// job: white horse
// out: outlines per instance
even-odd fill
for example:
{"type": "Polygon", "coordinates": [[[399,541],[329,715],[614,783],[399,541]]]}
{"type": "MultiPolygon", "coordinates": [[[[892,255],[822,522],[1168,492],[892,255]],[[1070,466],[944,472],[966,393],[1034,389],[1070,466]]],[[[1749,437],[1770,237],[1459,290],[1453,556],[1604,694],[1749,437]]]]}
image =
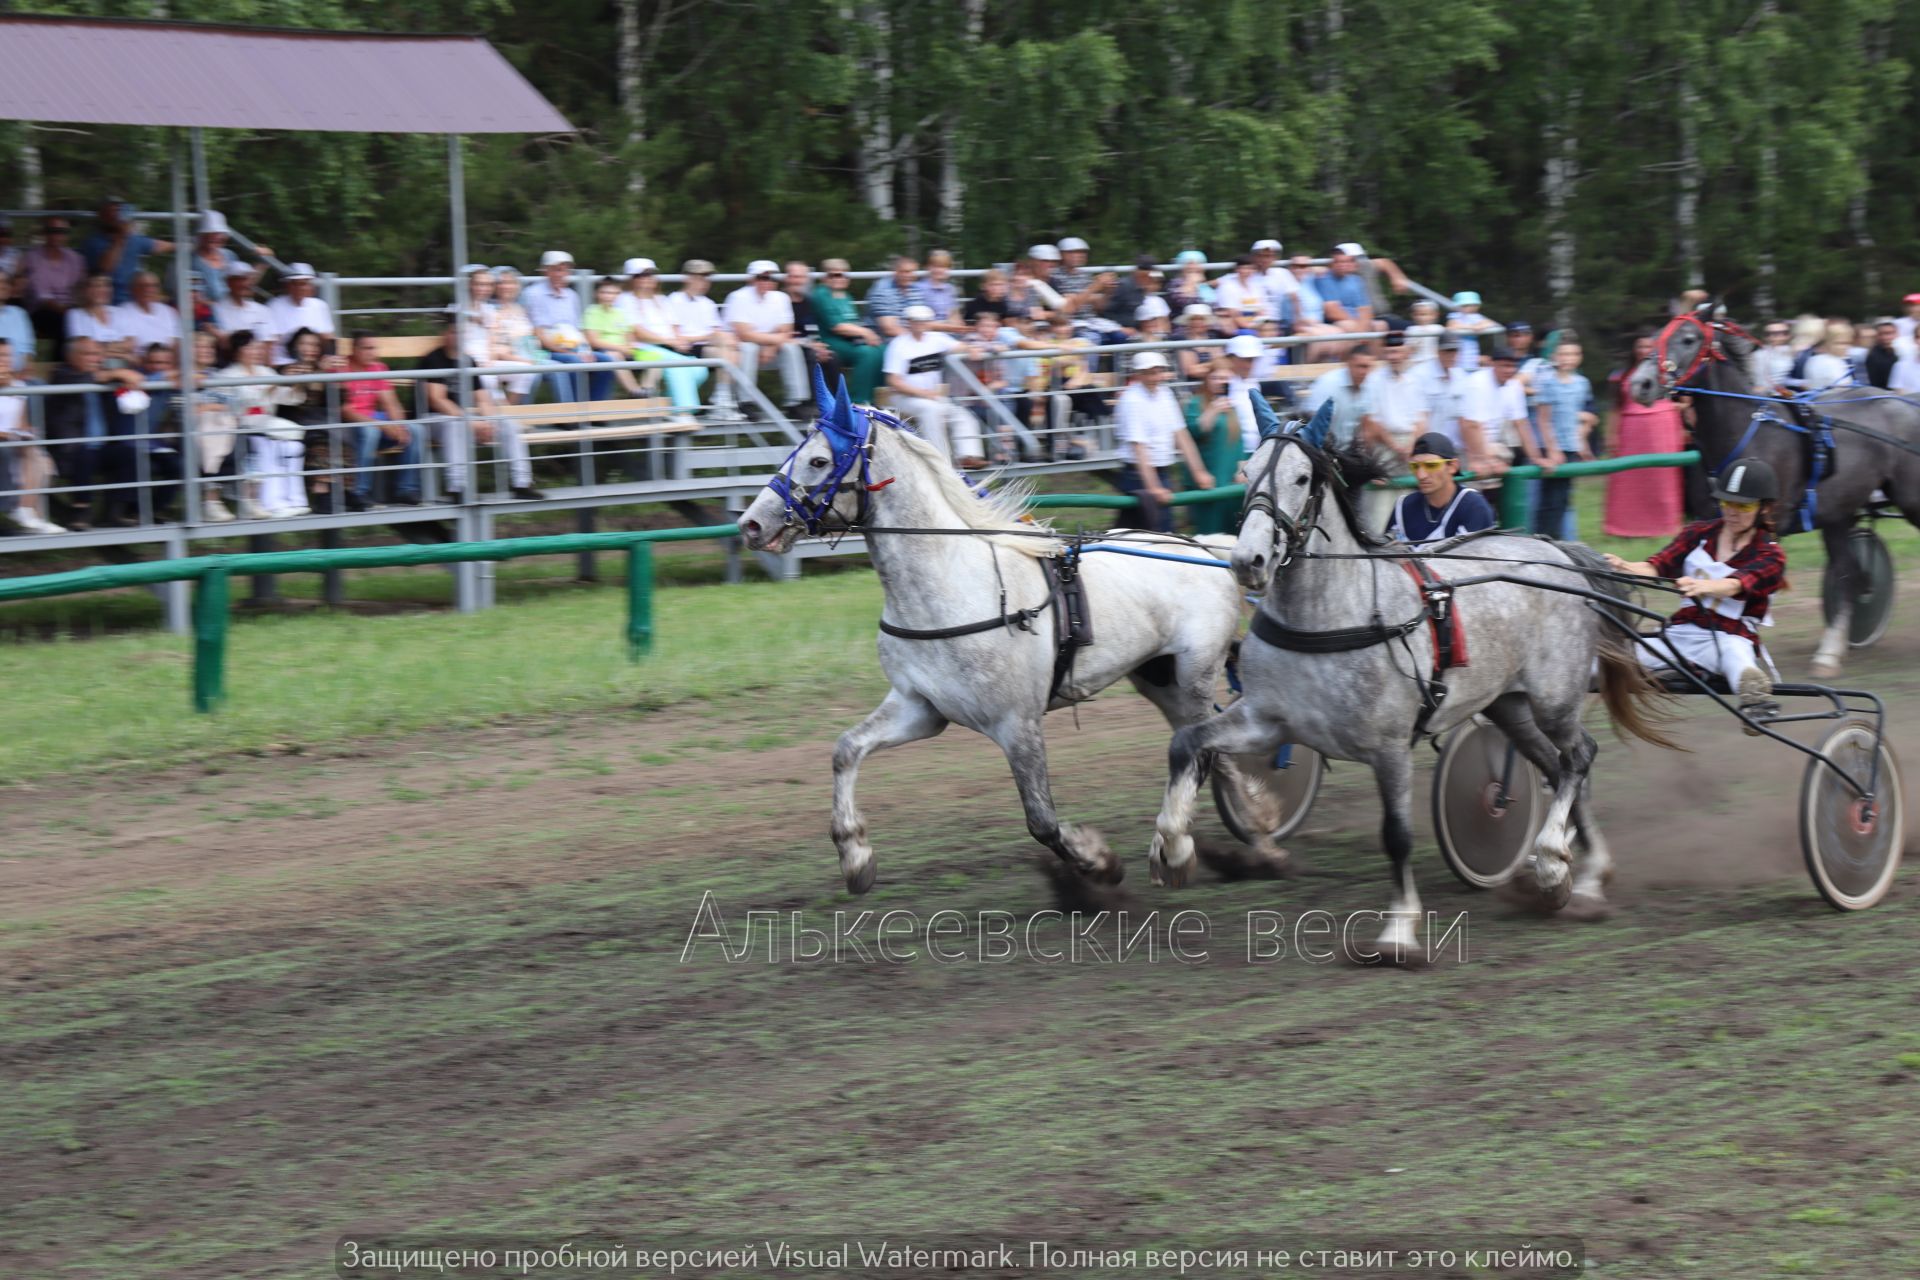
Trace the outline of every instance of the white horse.
{"type": "MultiPolygon", "coordinates": [[[[831,830],[848,890],[862,894],[874,884],[877,868],[854,792],[858,767],[870,752],[936,736],[952,722],[988,736],[1004,751],[1020,793],[1030,833],[1086,878],[1109,883],[1122,879],[1122,864],[1094,829],[1059,821],[1051,798],[1042,717],[1127,677],[1176,727],[1198,723],[1210,713],[1221,671],[1240,624],[1239,595],[1231,572],[1131,555],[1075,554],[1048,526],[1021,519],[1024,493],[1017,487],[984,497],[956,473],[948,459],[882,411],[851,405],[844,383],[834,398],[815,374],[821,420],[739,519],[742,538],[750,548],[784,553],[803,532],[862,531],[886,596],[878,656],[893,688],[877,709],[839,739],[833,759],[835,785],[831,830]],[[1063,609],[1044,566],[1077,570],[1094,638],[1061,669],[1054,617],[1063,609]]],[[[1186,541],[1128,533],[1135,549],[1193,556],[1211,554],[1186,541]]],[[[1224,552],[1231,539],[1202,540],[1224,552]]]]}

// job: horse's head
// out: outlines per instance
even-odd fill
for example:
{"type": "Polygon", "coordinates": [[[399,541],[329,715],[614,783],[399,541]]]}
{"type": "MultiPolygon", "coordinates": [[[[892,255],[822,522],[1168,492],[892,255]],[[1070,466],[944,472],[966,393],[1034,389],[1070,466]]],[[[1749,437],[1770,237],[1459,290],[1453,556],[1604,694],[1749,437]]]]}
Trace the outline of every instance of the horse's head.
{"type": "Polygon", "coordinates": [[[738,521],[743,541],[750,549],[785,553],[803,532],[816,535],[827,529],[850,529],[863,520],[869,501],[869,475],[873,446],[874,420],[869,411],[853,406],[843,380],[838,396],[829,392],[818,366],[813,366],[818,418],[816,425],[775,472],[738,521]]]}
{"type": "Polygon", "coordinates": [[[1704,370],[1719,362],[1733,363],[1752,382],[1751,359],[1760,344],[1742,328],[1725,317],[1718,301],[1710,301],[1693,310],[1672,317],[1656,337],[1652,356],[1638,365],[1628,380],[1628,392],[1640,403],[1646,406],[1694,383],[1704,370]]]}
{"type": "Polygon", "coordinates": [[[1318,522],[1325,481],[1310,445],[1297,434],[1270,434],[1247,462],[1247,483],[1241,527],[1230,561],[1237,579],[1249,591],[1265,591],[1277,570],[1289,563],[1318,522]]]}

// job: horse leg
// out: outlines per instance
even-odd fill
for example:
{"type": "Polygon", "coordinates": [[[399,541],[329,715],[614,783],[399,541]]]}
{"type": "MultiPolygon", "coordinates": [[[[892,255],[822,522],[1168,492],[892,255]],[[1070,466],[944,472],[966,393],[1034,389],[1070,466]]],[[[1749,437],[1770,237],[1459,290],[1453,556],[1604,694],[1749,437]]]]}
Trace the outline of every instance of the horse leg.
{"type": "MultiPolygon", "coordinates": [[[[1591,810],[1591,784],[1590,773],[1577,791],[1570,817],[1584,850],[1572,887],[1572,903],[1588,918],[1598,918],[1605,913],[1604,886],[1612,879],[1613,865],[1610,852],[1591,810]]],[[[1504,732],[1526,758],[1541,770],[1549,785],[1557,790],[1561,767],[1560,752],[1533,721],[1524,694],[1505,694],[1482,712],[1504,732]]]]}
{"type": "Polygon", "coordinates": [[[1058,822],[1051,795],[1046,749],[1040,721],[1036,718],[1007,720],[988,732],[1006,756],[1022,799],[1029,831],[1035,840],[1051,849],[1085,878],[1102,883],[1118,883],[1124,876],[1124,867],[1095,828],[1058,822]]]}
{"type": "Polygon", "coordinates": [[[1150,876],[1155,884],[1177,887],[1186,884],[1194,857],[1191,829],[1195,797],[1217,754],[1241,754],[1274,750],[1283,739],[1283,726],[1253,707],[1251,698],[1243,698],[1221,714],[1176,730],[1169,748],[1169,781],[1149,855],[1150,876]]]}
{"type": "Polygon", "coordinates": [[[1411,750],[1396,748],[1375,753],[1370,761],[1383,807],[1382,844],[1391,864],[1396,893],[1385,913],[1387,924],[1375,943],[1379,956],[1396,963],[1417,958],[1421,904],[1411,871],[1412,838],[1411,807],[1413,768],[1411,750]]]}
{"type": "Polygon", "coordinates": [[[872,752],[935,736],[944,730],[948,721],[924,699],[895,689],[858,725],[842,734],[833,754],[834,794],[831,830],[848,890],[858,895],[867,892],[875,882],[876,870],[871,846],[866,842],[866,829],[854,795],[860,762],[872,752]]]}
{"type": "Polygon", "coordinates": [[[1577,706],[1540,725],[1541,731],[1554,744],[1560,759],[1552,804],[1532,852],[1507,884],[1531,904],[1556,912],[1566,905],[1572,893],[1572,814],[1598,747],[1580,724],[1577,706]]]}
{"type": "Polygon", "coordinates": [[[1811,674],[1818,679],[1829,679],[1839,675],[1848,645],[1853,600],[1860,578],[1860,571],[1852,552],[1850,536],[1852,524],[1850,515],[1845,522],[1820,524],[1820,530],[1828,558],[1836,604],[1835,613],[1824,630],[1810,666],[1811,674]]]}

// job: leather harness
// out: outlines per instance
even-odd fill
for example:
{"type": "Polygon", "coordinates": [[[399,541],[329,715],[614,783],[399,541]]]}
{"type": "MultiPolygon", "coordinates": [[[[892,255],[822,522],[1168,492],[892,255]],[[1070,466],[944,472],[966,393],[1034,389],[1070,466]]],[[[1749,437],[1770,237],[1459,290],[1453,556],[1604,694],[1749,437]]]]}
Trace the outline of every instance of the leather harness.
{"type": "Polygon", "coordinates": [[[1032,632],[1034,620],[1051,609],[1054,616],[1055,659],[1049,690],[1049,704],[1057,698],[1069,679],[1078,650],[1094,643],[1093,625],[1079,569],[1077,552],[1038,560],[1049,592],[1046,600],[1035,606],[1011,612],[1003,611],[999,616],[956,626],[928,629],[905,628],[881,619],[878,625],[883,633],[901,639],[923,641],[951,639],[1006,628],[1032,632]]]}

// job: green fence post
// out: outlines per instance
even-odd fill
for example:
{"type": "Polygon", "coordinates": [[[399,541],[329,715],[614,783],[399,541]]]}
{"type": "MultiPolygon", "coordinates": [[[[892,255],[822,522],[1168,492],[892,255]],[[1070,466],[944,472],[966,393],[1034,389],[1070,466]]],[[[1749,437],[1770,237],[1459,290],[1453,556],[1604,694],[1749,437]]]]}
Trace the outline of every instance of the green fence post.
{"type": "Polygon", "coordinates": [[[649,542],[636,542],[629,548],[627,564],[627,591],[628,599],[627,640],[630,661],[637,661],[651,650],[653,637],[653,591],[654,581],[652,547],[649,542]]]}
{"type": "Polygon", "coordinates": [[[1530,481],[1509,476],[1502,480],[1500,499],[1499,521],[1502,528],[1523,529],[1527,527],[1529,514],[1528,491],[1530,481]]]}
{"type": "Polygon", "coordinates": [[[229,575],[225,569],[211,569],[203,574],[196,584],[193,611],[195,646],[192,680],[193,706],[198,713],[212,712],[224,698],[224,666],[229,610],[229,575]]]}

